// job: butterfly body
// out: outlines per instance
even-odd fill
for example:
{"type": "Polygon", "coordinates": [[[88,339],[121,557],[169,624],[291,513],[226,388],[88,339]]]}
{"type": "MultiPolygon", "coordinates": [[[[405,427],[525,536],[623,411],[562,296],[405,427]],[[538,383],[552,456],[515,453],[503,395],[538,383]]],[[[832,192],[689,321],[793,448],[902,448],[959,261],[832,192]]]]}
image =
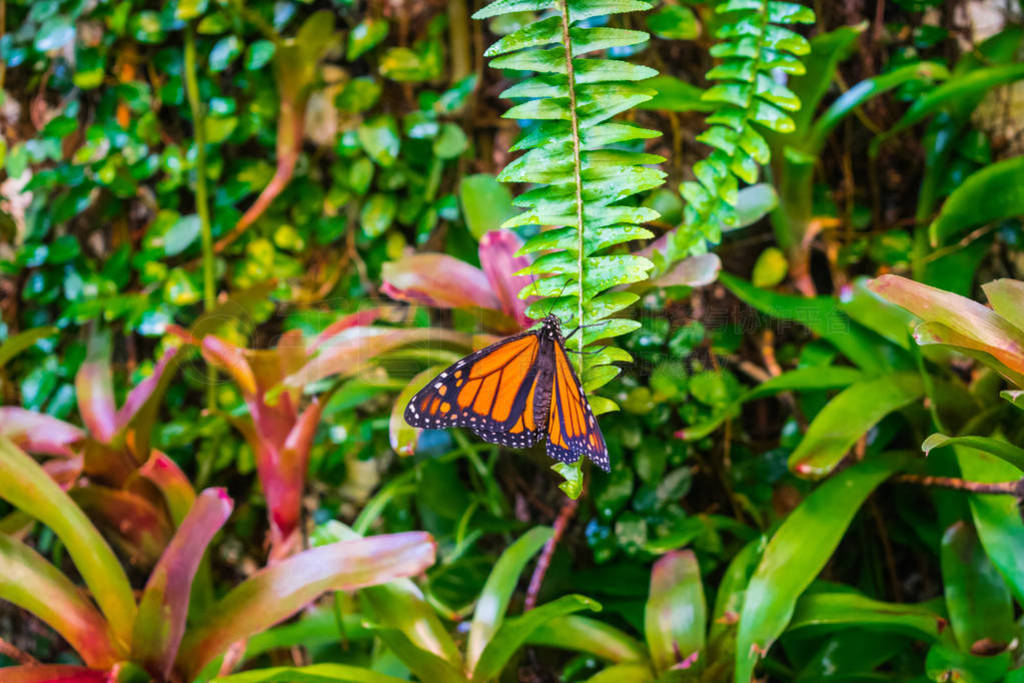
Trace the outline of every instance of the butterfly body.
{"type": "Polygon", "coordinates": [[[602,434],[567,355],[558,319],[548,315],[539,327],[507,338],[462,359],[441,373],[411,399],[405,411],[405,419],[411,426],[435,429],[466,426],[485,441],[516,448],[527,448],[546,436],[548,456],[570,464],[585,455],[606,471],[610,469],[608,454],[602,434]]]}

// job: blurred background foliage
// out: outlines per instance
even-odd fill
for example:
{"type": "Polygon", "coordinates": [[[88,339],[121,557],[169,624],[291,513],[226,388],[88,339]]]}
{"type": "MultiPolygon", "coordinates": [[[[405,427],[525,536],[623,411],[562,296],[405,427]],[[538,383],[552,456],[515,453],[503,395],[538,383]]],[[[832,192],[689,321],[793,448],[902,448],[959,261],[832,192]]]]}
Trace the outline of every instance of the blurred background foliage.
{"type": "MultiPolygon", "coordinates": [[[[618,119],[661,134],[614,145],[668,174],[624,203],[661,214],[643,225],[653,235],[614,248],[653,261],[650,280],[619,284],[636,302],[621,315],[637,321],[607,357],[634,360],[587,383],[613,460],[611,474],[583,469],[578,507],[565,501],[541,448],[511,454],[457,431],[414,431],[400,418],[407,399],[441,369],[486,341],[529,325],[517,272],[531,262],[515,251],[539,231],[529,224],[499,231],[530,184],[499,182],[519,135],[545,130],[499,95],[529,74],[485,65],[488,44],[542,21],[548,3],[509,2],[511,12],[474,22],[481,1],[231,0],[126,1],[0,0],[0,433],[37,458],[69,495],[62,510],[81,509],[113,546],[131,585],[140,590],[183,522],[173,492],[223,486],[236,505],[194,580],[189,631],[228,588],[310,548],[376,534],[427,530],[437,543],[437,562],[421,577],[346,593],[341,583],[289,621],[175,674],[203,680],[238,669],[231,681],[351,680],[702,681],[793,680],[1022,680],[1024,398],[1022,94],[1024,25],[1016,0],[910,0],[783,3],[740,0],[654,2],[574,0],[573,8],[604,7],[582,25],[647,31],[651,39],[605,48],[602,56],[652,68],[650,95],[618,119]],[[724,121],[757,133],[756,154],[707,132],[724,121]],[[177,489],[151,477],[165,456],[186,482],[177,489]],[[748,67],[759,97],[747,97],[731,79],[748,67]]],[[[51,622],[0,602],[0,663],[96,663],[51,622]]],[[[75,578],[78,564],[65,536],[14,494],[0,496],[0,529],[75,578]]],[[[164,679],[129,666],[120,680],[164,679]]]]}

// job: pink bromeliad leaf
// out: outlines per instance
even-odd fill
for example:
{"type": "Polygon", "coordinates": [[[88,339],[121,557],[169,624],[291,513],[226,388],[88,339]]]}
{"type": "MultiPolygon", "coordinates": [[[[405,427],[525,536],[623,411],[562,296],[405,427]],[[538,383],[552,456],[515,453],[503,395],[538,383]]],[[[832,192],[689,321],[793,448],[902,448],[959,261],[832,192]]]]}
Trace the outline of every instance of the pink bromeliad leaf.
{"type": "Polygon", "coordinates": [[[197,496],[194,504],[174,535],[151,574],[141,598],[132,641],[132,660],[143,666],[154,676],[161,680],[169,678],[178,649],[186,628],[186,619],[193,580],[204,552],[216,533],[229,517],[234,505],[224,489],[207,489],[197,496]]]}
{"type": "Polygon", "coordinates": [[[515,233],[507,230],[489,231],[481,238],[478,249],[481,266],[499,300],[502,312],[516,321],[521,329],[528,327],[535,322],[525,314],[529,305],[536,297],[520,299],[518,295],[520,290],[534,280],[533,276],[514,275],[519,271],[529,266],[531,261],[527,256],[516,256],[523,243],[515,233]]]}
{"type": "Polygon", "coordinates": [[[77,427],[49,415],[11,406],[0,407],[0,433],[22,449],[34,454],[67,457],[74,456],[72,445],[85,437],[85,433],[77,427]]]}
{"type": "Polygon", "coordinates": [[[259,571],[237,586],[208,610],[206,618],[186,634],[179,651],[175,665],[184,680],[191,680],[210,661],[225,651],[232,643],[242,640],[287,618],[326,591],[352,590],[419,574],[434,563],[436,547],[431,536],[423,532],[407,532],[335,543],[301,552],[259,571]]]}
{"type": "Polygon", "coordinates": [[[385,263],[382,267],[383,292],[394,299],[439,308],[475,308],[500,310],[500,300],[491,287],[490,281],[482,270],[449,255],[438,253],[419,253],[405,256],[397,261],[385,263]]]}

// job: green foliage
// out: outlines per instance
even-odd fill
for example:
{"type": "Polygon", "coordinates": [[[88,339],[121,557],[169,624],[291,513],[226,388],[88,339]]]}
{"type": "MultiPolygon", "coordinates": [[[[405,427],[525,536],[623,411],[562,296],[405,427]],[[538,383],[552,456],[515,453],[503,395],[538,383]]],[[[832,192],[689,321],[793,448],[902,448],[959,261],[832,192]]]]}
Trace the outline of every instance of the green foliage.
{"type": "Polygon", "coordinates": [[[753,185],[758,180],[760,168],[769,163],[771,157],[769,145],[757,127],[783,135],[796,129],[793,120],[787,113],[800,109],[800,100],[790,89],[773,78],[770,72],[777,71],[795,76],[805,73],[806,68],[799,58],[811,52],[809,42],[788,26],[815,22],[813,10],[795,3],[767,0],[724,0],[716,5],[715,11],[722,16],[715,36],[721,41],[710,49],[711,55],[722,60],[706,74],[712,85],[701,98],[715,104],[715,111],[706,119],[711,127],[696,138],[714,150],[707,157],[694,165],[695,180],[684,182],[680,190],[686,202],[683,227],[677,231],[667,255],[669,261],[691,252],[698,253],[721,240],[722,231],[737,224],[736,205],[740,181],[753,185]]]}
{"type": "Polygon", "coordinates": [[[181,0],[171,4],[7,0],[0,49],[0,393],[0,497],[0,598],[21,608],[0,618],[2,640],[51,665],[27,666],[0,654],[0,679],[199,683],[235,667],[224,681],[464,681],[556,676],[567,683],[613,681],[1020,680],[1024,464],[1024,339],[1018,107],[1023,30],[1010,20],[984,39],[961,23],[960,3],[902,0],[885,5],[884,26],[847,4],[737,0],[649,3],[630,0],[498,0],[469,22],[469,2],[354,4],[346,0],[181,0]],[[609,476],[562,467],[572,504],[553,486],[541,448],[512,455],[457,431],[414,430],[401,419],[405,402],[429,377],[488,340],[532,325],[525,311],[585,326],[572,343],[615,465],[609,476]],[[483,69],[475,51],[493,36],[494,69],[483,69]]]}

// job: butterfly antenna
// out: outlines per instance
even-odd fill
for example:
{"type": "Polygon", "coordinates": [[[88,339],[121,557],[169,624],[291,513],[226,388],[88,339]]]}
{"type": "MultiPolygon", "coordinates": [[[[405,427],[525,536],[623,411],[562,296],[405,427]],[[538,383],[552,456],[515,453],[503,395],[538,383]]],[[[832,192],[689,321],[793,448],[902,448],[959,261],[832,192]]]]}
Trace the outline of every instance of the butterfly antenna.
{"type": "Polygon", "coordinates": [[[587,324],[578,326],[571,331],[563,340],[567,341],[574,335],[583,328],[594,327],[604,324],[601,321],[596,323],[587,324]]]}

